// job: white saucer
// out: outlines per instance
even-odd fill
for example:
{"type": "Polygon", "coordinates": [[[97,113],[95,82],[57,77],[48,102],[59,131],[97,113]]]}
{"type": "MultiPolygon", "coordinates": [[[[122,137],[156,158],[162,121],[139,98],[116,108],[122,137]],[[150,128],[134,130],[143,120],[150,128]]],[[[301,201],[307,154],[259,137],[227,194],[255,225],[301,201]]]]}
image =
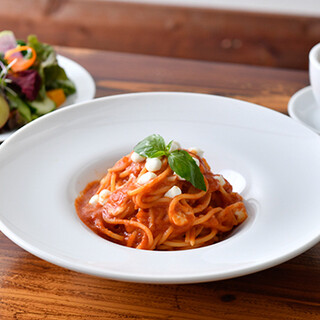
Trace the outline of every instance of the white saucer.
{"type": "Polygon", "coordinates": [[[293,95],[290,100],[288,104],[288,112],[291,117],[296,120],[308,127],[312,130],[320,134],[320,106],[317,106],[312,90],[311,85],[300,90],[293,95]]]}

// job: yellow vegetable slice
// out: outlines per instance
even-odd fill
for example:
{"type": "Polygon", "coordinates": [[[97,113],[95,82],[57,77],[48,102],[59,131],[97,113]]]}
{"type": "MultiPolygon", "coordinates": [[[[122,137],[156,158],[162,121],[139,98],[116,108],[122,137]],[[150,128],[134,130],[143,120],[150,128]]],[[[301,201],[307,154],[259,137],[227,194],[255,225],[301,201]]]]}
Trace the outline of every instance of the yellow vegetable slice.
{"type": "Polygon", "coordinates": [[[58,107],[60,106],[65,102],[66,98],[66,97],[64,93],[63,89],[55,89],[47,91],[47,96],[52,100],[55,102],[57,108],[58,107]]]}
{"type": "Polygon", "coordinates": [[[10,108],[7,102],[4,97],[0,95],[0,128],[1,128],[5,125],[9,118],[10,112],[10,108]]]}

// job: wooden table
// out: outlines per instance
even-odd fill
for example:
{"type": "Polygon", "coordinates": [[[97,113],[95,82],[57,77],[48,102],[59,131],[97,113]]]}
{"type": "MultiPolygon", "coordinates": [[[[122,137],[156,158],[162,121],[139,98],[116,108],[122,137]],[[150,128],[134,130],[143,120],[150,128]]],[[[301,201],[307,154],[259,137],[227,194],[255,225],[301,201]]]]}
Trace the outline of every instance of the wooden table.
{"type": "MultiPolygon", "coordinates": [[[[117,282],[77,273],[51,264],[32,255],[20,248],[0,233],[0,320],[72,319],[76,320],[99,319],[254,319],[304,319],[320,319],[320,243],[301,255],[276,267],[250,275],[230,280],[190,285],[154,285],[117,282]]],[[[237,65],[151,57],[147,56],[78,49],[57,48],[60,53],[80,63],[93,75],[97,85],[97,97],[123,93],[143,91],[183,91],[207,93],[232,97],[256,103],[286,113],[288,100],[293,93],[308,84],[308,73],[303,71],[286,70],[237,65]]]]}

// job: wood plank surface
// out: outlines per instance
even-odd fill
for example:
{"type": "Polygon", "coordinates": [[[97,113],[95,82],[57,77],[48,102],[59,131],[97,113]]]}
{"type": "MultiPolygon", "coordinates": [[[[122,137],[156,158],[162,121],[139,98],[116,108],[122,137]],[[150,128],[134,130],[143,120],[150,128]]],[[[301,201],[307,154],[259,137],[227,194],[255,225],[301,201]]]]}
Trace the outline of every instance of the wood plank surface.
{"type": "Polygon", "coordinates": [[[42,41],[57,45],[80,47],[172,57],[212,61],[242,63],[247,64],[302,69],[307,69],[308,63],[308,51],[320,40],[320,17],[312,17],[251,12],[246,12],[164,5],[155,5],[112,1],[90,0],[1,0],[0,21],[0,30],[7,29],[13,30],[19,38],[24,38],[31,33],[37,34],[42,41]]]}
{"type": "Polygon", "coordinates": [[[59,52],[77,61],[93,74],[97,84],[97,97],[113,94],[118,94],[132,92],[161,91],[195,92],[221,95],[255,103],[287,114],[287,104],[290,98],[295,92],[309,84],[308,74],[304,71],[251,66],[237,64],[219,63],[171,58],[166,58],[143,55],[110,52],[86,49],[75,49],[59,48],[59,52]]]}
{"type": "MultiPolygon", "coordinates": [[[[53,265],[32,255],[20,248],[0,233],[0,320],[45,320],[130,319],[153,320],[176,319],[196,319],[265,320],[269,319],[292,320],[320,320],[320,243],[303,254],[287,262],[273,268],[250,275],[228,280],[198,284],[180,285],[160,285],[140,284],[112,281],[78,273],[53,265]]],[[[189,91],[223,95],[257,103],[281,112],[286,113],[288,100],[293,93],[308,84],[307,72],[236,65],[151,57],[147,56],[78,49],[57,48],[60,53],[82,64],[93,76],[97,84],[97,97],[108,95],[142,91],[189,91]]]]}

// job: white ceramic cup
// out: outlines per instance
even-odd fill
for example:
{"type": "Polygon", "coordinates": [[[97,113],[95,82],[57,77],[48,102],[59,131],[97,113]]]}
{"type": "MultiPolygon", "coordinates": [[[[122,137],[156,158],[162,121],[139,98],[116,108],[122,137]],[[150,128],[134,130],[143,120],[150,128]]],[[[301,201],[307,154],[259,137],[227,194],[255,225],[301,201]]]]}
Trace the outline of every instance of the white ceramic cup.
{"type": "Polygon", "coordinates": [[[309,54],[309,76],[312,89],[314,96],[318,106],[320,107],[320,43],[316,44],[311,50],[309,54]]]}

